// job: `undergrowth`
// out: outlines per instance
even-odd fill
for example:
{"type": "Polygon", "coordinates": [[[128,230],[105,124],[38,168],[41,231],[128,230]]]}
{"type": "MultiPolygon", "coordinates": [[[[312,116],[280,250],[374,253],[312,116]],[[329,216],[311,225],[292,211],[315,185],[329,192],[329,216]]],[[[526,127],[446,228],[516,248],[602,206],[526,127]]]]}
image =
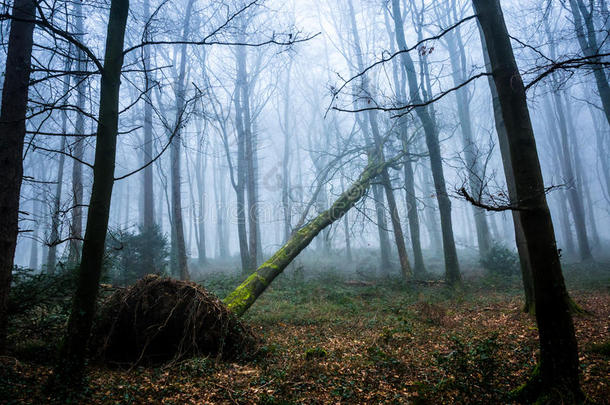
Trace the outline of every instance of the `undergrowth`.
{"type": "MultiPolygon", "coordinates": [[[[222,362],[212,357],[195,357],[167,366],[137,367],[129,371],[96,365],[89,367],[90,380],[86,403],[285,403],[407,403],[431,404],[444,403],[510,403],[509,392],[525,382],[536,362],[537,334],[534,320],[520,311],[522,299],[518,275],[506,278],[488,274],[465,277],[464,288],[454,291],[439,283],[428,285],[404,283],[398,276],[377,278],[328,270],[323,274],[299,273],[294,269],[276,279],[243,318],[262,339],[257,354],[245,363],[222,362]]],[[[38,359],[56,354],[56,341],[65,326],[67,293],[56,299],[38,303],[11,322],[11,349],[0,365],[0,397],[15,399],[15,403],[45,403],[39,388],[51,371],[50,363],[38,359]]],[[[575,301],[594,312],[574,318],[579,341],[585,390],[590,397],[602,402],[609,395],[603,381],[608,373],[608,340],[604,322],[610,315],[608,292],[601,287],[608,281],[602,270],[598,275],[597,289],[590,289],[591,281],[587,278],[581,285],[576,268],[568,268],[566,279],[573,292],[588,287],[587,294],[573,293],[575,301]]],[[[222,299],[246,276],[235,273],[207,273],[198,281],[222,299]]],[[[15,294],[27,294],[30,284],[23,284],[14,289],[15,294]]],[[[47,283],[42,275],[36,282],[47,283]]]]}

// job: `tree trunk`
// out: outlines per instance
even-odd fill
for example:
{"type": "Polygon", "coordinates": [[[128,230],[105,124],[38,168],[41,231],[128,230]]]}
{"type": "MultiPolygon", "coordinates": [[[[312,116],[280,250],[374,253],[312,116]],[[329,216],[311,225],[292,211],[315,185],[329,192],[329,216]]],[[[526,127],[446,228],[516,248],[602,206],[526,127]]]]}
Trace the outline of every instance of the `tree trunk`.
{"type": "Polygon", "coordinates": [[[217,153],[215,160],[214,158],[215,167],[213,184],[214,182],[214,191],[216,207],[217,225],[217,230],[218,256],[223,260],[229,258],[228,238],[227,231],[228,233],[225,211],[227,206],[226,195],[225,178],[223,170],[220,163],[220,153],[217,153]]]}
{"type": "MultiPolygon", "coordinates": [[[[72,162],[72,203],[73,207],[72,212],[72,220],[70,230],[70,245],[69,262],[72,265],[77,265],[80,259],[82,244],[83,200],[83,168],[81,162],[84,158],[84,138],[76,138],[73,147],[73,154],[75,158],[72,162]]],[[[85,111],[86,85],[86,76],[77,75],[75,75],[77,95],[77,107],[78,111],[75,118],[75,130],[76,134],[84,134],[85,130],[83,111],[85,111]]],[[[75,25],[75,32],[81,37],[84,33],[83,21],[84,17],[82,9],[82,0],[78,0],[74,3],[75,25]]],[[[77,72],[87,71],[86,56],[82,50],[77,49],[76,55],[77,61],[77,72]]]]}
{"type": "Polygon", "coordinates": [[[30,224],[34,227],[32,234],[31,243],[30,255],[29,268],[33,270],[37,270],[39,261],[38,260],[39,253],[38,250],[38,242],[40,222],[39,221],[40,214],[39,210],[40,203],[38,200],[38,196],[34,195],[32,201],[32,211],[30,224]]]}
{"type": "Polygon", "coordinates": [[[578,192],[578,186],[573,166],[573,159],[571,155],[567,126],[565,116],[565,111],[561,97],[555,91],[553,96],[560,129],[562,154],[562,166],[565,180],[569,183],[566,191],[574,222],[581,260],[591,260],[592,256],[589,244],[584,208],[581,196],[578,192]]]}
{"type": "MultiPolygon", "coordinates": [[[[412,273],[407,254],[405,244],[403,232],[398,210],[397,204],[395,199],[391,181],[387,166],[382,172],[380,178],[387,199],[391,222],[394,233],[395,241],[398,253],[401,272],[405,280],[411,278],[412,273]]],[[[372,155],[374,160],[384,161],[385,157],[383,151],[383,145],[380,132],[378,126],[376,115],[374,111],[369,111],[368,114],[374,141],[375,152],[372,155]]]]}
{"type": "Polygon", "coordinates": [[[290,89],[291,79],[292,59],[290,59],[285,79],[284,102],[283,121],[284,143],[283,148],[282,171],[282,204],[284,221],[283,232],[283,241],[286,242],[290,237],[292,225],[291,222],[292,215],[290,202],[289,187],[289,168],[291,155],[290,154],[290,142],[292,127],[290,124],[291,117],[290,116],[290,89]]]}
{"type": "MultiPolygon", "coordinates": [[[[600,247],[600,239],[597,227],[597,221],[595,214],[591,192],[590,181],[584,170],[578,136],[568,138],[570,150],[572,151],[576,180],[579,195],[583,196],[584,202],[586,204],[585,215],[588,222],[587,228],[590,232],[587,233],[591,236],[592,247],[600,247]]],[[[574,115],[570,101],[568,97],[567,91],[564,91],[564,96],[563,100],[566,107],[566,120],[568,124],[569,133],[576,134],[577,132],[573,119],[574,115]]]]}
{"type": "Polygon", "coordinates": [[[245,175],[247,195],[248,242],[248,251],[249,255],[247,269],[248,272],[255,271],[258,257],[258,212],[256,190],[255,152],[254,137],[252,131],[252,123],[250,107],[250,86],[248,82],[247,61],[247,50],[245,46],[239,46],[237,52],[238,81],[239,87],[236,97],[240,97],[240,111],[235,111],[242,114],[241,120],[243,128],[243,134],[245,167],[246,171],[245,175]]]}
{"type": "MultiPolygon", "coordinates": [[[[421,277],[425,272],[421,243],[419,224],[419,219],[417,211],[417,201],[415,193],[414,173],[409,151],[410,147],[407,132],[407,126],[406,117],[400,117],[398,123],[399,138],[401,141],[406,158],[404,164],[404,172],[407,213],[411,238],[411,243],[414,255],[414,267],[413,272],[416,277],[421,277]]],[[[399,78],[400,64],[395,60],[393,60],[392,69],[393,82],[395,87],[394,92],[399,103],[404,103],[406,99],[406,76],[402,74],[402,82],[399,78]]],[[[384,19],[390,42],[390,52],[394,55],[396,38],[393,34],[391,26],[386,8],[384,8],[384,19]]]]}
{"type": "Polygon", "coordinates": [[[390,243],[389,241],[387,221],[385,213],[385,208],[384,204],[385,202],[383,193],[379,184],[373,184],[372,186],[373,196],[377,220],[377,225],[379,237],[380,249],[380,264],[382,273],[388,273],[391,266],[390,261],[390,243]]]}
{"type": "MultiPolygon", "coordinates": [[[[502,161],[510,202],[516,205],[518,200],[509,147],[508,135],[504,123],[499,97],[493,77],[489,75],[488,80],[492,101],[494,115],[494,119],[502,161]]],[[[525,301],[523,309],[526,313],[535,313],[534,292],[531,264],[522,225],[519,211],[511,211],[515,235],[515,241],[519,257],[522,280],[524,288],[525,301]]],[[[482,44],[482,48],[487,72],[491,74],[492,70],[484,35],[479,24],[478,27],[482,44]]]]}
{"type": "Polygon", "coordinates": [[[499,0],[472,0],[484,35],[507,136],[517,199],[521,210],[521,220],[532,267],[536,316],[539,333],[540,351],[539,373],[535,378],[540,385],[536,397],[551,395],[563,397],[566,402],[577,402],[584,398],[579,385],[579,366],[577,345],[554,234],[553,225],[546,200],[545,189],[527,104],[524,86],[516,63],[500,5],[499,0]]]}
{"type": "MultiPolygon", "coordinates": [[[[417,278],[422,276],[426,273],[422,252],[419,219],[417,207],[417,200],[415,192],[415,187],[413,167],[409,157],[409,152],[410,148],[408,144],[406,133],[402,133],[401,137],[403,148],[403,152],[406,153],[406,160],[404,164],[405,190],[407,210],[412,247],[414,254],[414,274],[417,278]]],[[[400,127],[404,129],[405,126],[400,127]]]]}
{"type": "MultiPolygon", "coordinates": [[[[202,266],[207,263],[207,255],[205,221],[206,190],[205,185],[205,177],[207,166],[207,147],[202,147],[201,143],[206,142],[204,133],[200,127],[197,132],[200,134],[201,139],[198,143],[199,147],[197,151],[197,157],[195,166],[197,183],[197,188],[199,199],[198,211],[196,215],[192,215],[196,218],[196,229],[198,253],[198,262],[200,266],[202,266]]],[[[195,209],[193,206],[193,213],[195,209]]]]}
{"type": "MultiPolygon", "coordinates": [[[[57,246],[60,240],[59,229],[59,219],[61,203],[61,198],[63,186],[64,167],[65,163],[66,137],[68,116],[66,111],[62,111],[62,132],[65,136],[62,136],[59,156],[58,169],[56,180],[55,196],[53,198],[51,220],[51,226],[48,244],[49,244],[46,261],[46,269],[49,274],[54,274],[57,260],[57,246]]],[[[63,90],[63,94],[68,94],[70,86],[70,74],[64,78],[63,90]]],[[[64,65],[66,72],[70,69],[71,62],[70,58],[66,58],[64,65]]]]}
{"type": "Polygon", "coordinates": [[[589,61],[595,64],[592,68],[602,105],[603,110],[608,124],[610,124],[610,87],[605,69],[601,64],[602,61],[600,57],[595,55],[599,53],[599,48],[593,18],[593,2],[591,2],[591,10],[588,10],[586,6],[582,0],[569,0],[571,13],[572,13],[575,29],[580,46],[584,56],[590,58],[589,61]]]}
{"type": "MultiPolygon", "coordinates": [[[[411,278],[412,274],[406,250],[403,231],[389,173],[386,167],[380,177],[381,183],[384,189],[388,204],[393,231],[398,254],[401,271],[405,279],[411,278]]],[[[376,111],[368,110],[367,115],[373,138],[370,143],[369,159],[380,161],[384,161],[384,146],[378,124],[376,111]]],[[[358,68],[361,72],[365,69],[362,53],[352,0],[349,3],[351,27],[355,49],[356,56],[358,63],[358,68]]],[[[363,75],[361,91],[366,95],[370,94],[368,83],[363,75]]],[[[389,267],[384,267],[382,271],[388,273],[389,267]]]]}
{"type": "MultiPolygon", "coordinates": [[[[151,164],[144,169],[143,178],[143,230],[149,230],[155,225],[154,216],[154,199],[153,176],[153,165],[151,164]]],[[[152,160],[153,156],[153,116],[152,97],[146,97],[144,107],[144,127],[143,164],[146,164],[152,160]]],[[[149,78],[151,66],[151,57],[149,47],[143,47],[143,60],[146,77],[147,91],[150,87],[149,78]]],[[[150,14],[150,0],[144,0],[144,14],[145,18],[149,18],[150,14]]]]}
{"type": "MultiPolygon", "coordinates": [[[[437,127],[427,107],[417,107],[416,112],[422,123],[431,163],[432,174],[434,182],[437,201],[439,206],[445,263],[445,278],[450,285],[460,284],[461,280],[459,265],[452,227],[451,208],[451,203],[447,194],[441,156],[437,127]]],[[[413,61],[407,52],[402,52],[401,59],[408,80],[411,103],[416,104],[421,104],[422,100],[419,93],[419,87],[413,61]]],[[[399,0],[392,0],[392,6],[396,40],[400,50],[407,50],[399,0]]]]}
{"type": "Polygon", "coordinates": [[[118,125],[119,95],[125,30],[129,6],[128,0],[112,0],[110,10],[107,31],[104,65],[101,77],[98,122],[92,188],[81,262],[79,267],[77,285],[72,304],[72,308],[60,354],[60,359],[57,370],[59,382],[68,387],[70,383],[81,383],[84,370],[85,358],[93,320],[103,261],[114,177],[118,125]]]}
{"type": "MultiPolygon", "coordinates": [[[[412,246],[414,257],[414,267],[413,272],[416,277],[422,277],[425,273],[425,268],[422,251],[419,218],[417,210],[417,200],[415,192],[414,172],[412,163],[410,159],[410,147],[408,138],[406,117],[400,117],[398,125],[399,137],[406,157],[403,167],[405,183],[405,194],[408,220],[412,246]]],[[[400,102],[406,101],[406,78],[403,73],[401,82],[398,77],[400,68],[398,63],[394,60],[393,67],[393,75],[396,95],[400,102]]],[[[387,13],[383,12],[385,17],[391,44],[391,53],[395,52],[394,46],[395,38],[392,34],[389,22],[387,18],[387,13]]]]}
{"type": "Polygon", "coordinates": [[[309,223],[292,234],[289,240],[269,259],[264,263],[239,286],[225,298],[224,302],[230,310],[238,316],[242,316],[270,284],[292,261],[323,229],[339,219],[362,198],[368,189],[372,180],[381,174],[388,164],[384,162],[370,162],[356,181],[337,199],[329,209],[321,213],[309,223]]]}
{"type": "MultiPolygon", "coordinates": [[[[177,128],[171,142],[170,149],[172,187],[171,190],[173,230],[172,235],[172,251],[174,256],[172,262],[172,272],[182,280],[189,280],[189,275],[184,230],[184,224],[182,212],[181,177],[181,131],[179,127],[183,124],[181,121],[184,109],[186,108],[185,82],[187,63],[186,44],[181,45],[179,72],[175,90],[177,107],[175,125],[177,128]]],[[[182,36],[183,41],[186,41],[190,32],[190,21],[192,10],[194,0],[189,0],[185,13],[185,18],[182,36]]]]}
{"type": "MultiPolygon", "coordinates": [[[[242,268],[242,273],[249,274],[250,270],[250,258],[248,244],[248,239],[246,225],[246,205],[245,201],[246,183],[245,135],[244,128],[242,106],[240,94],[241,82],[238,74],[236,85],[234,100],[235,106],[235,122],[237,134],[237,182],[236,187],[237,221],[239,245],[242,268]]],[[[237,63],[239,65],[239,59],[237,63]]]]}
{"type": "Polygon", "coordinates": [[[8,42],[8,48],[0,114],[0,279],[0,353],[4,352],[6,343],[8,298],[12,276],[14,255],[17,241],[19,201],[23,172],[22,157],[26,127],[26,116],[33,41],[34,20],[36,13],[36,0],[15,0],[13,4],[12,17],[8,42]]]}
{"type": "MultiPolygon", "coordinates": [[[[58,168],[56,180],[57,182],[53,202],[51,220],[51,225],[49,241],[49,246],[47,254],[46,263],[47,272],[50,274],[54,274],[57,261],[57,246],[60,240],[59,229],[59,218],[61,203],[61,197],[63,185],[63,179],[65,159],[65,155],[60,152],[59,157],[58,168]]],[[[60,150],[61,152],[65,152],[66,144],[66,137],[62,135],[60,150]]],[[[67,117],[64,113],[62,126],[64,135],[66,133],[67,127],[66,125],[67,117]]]]}
{"type": "MultiPolygon", "coordinates": [[[[349,264],[353,261],[353,256],[351,244],[350,234],[349,217],[347,211],[344,215],[343,220],[345,238],[346,252],[346,259],[349,264]]],[[[344,189],[344,178],[341,174],[341,188],[344,189]]]]}
{"type": "MultiPolygon", "coordinates": [[[[462,136],[463,148],[470,191],[471,195],[477,196],[482,194],[484,190],[484,175],[481,166],[473,133],[470,108],[470,103],[468,99],[468,88],[462,87],[455,92],[457,104],[458,114],[462,136]]],[[[467,79],[467,71],[465,51],[459,27],[453,31],[447,36],[454,87],[462,83],[467,79]]],[[[491,239],[488,225],[484,210],[480,208],[472,206],[478,246],[480,256],[483,257],[490,251],[491,245],[491,239]]]]}
{"type": "MultiPolygon", "coordinates": [[[[574,221],[579,248],[580,256],[582,260],[590,260],[592,257],[588,238],[584,208],[581,196],[583,195],[578,192],[579,186],[573,166],[573,159],[570,147],[568,132],[568,125],[562,96],[559,92],[559,84],[554,74],[551,77],[553,86],[552,93],[555,109],[556,116],[559,127],[561,154],[561,164],[563,171],[564,179],[568,184],[567,193],[572,215],[574,221]]],[[[545,30],[549,44],[551,59],[557,60],[555,45],[553,37],[547,20],[545,20],[545,30]]]]}

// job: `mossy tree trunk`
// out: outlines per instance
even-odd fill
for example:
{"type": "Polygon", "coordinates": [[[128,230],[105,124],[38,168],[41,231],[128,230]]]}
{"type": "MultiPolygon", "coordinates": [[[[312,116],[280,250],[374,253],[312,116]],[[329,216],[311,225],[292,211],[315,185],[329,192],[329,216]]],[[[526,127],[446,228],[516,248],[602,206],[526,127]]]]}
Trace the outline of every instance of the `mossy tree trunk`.
{"type": "Polygon", "coordinates": [[[392,161],[388,162],[371,162],[360,175],[357,181],[352,184],[333,204],[329,209],[321,213],[309,223],[291,235],[290,239],[269,259],[260,266],[246,280],[224,299],[224,302],[233,313],[240,317],[250,307],[269,285],[292,261],[302,250],[306,248],[321,231],[339,219],[362,198],[370,186],[372,180],[383,173],[392,161]]]}
{"type": "Polygon", "coordinates": [[[538,157],[534,134],[529,114],[524,86],[517,66],[499,0],[472,0],[484,35],[507,136],[509,157],[511,162],[517,200],[521,207],[520,216],[532,268],[534,295],[540,346],[540,365],[538,375],[533,376],[531,387],[533,397],[546,403],[577,403],[584,398],[579,383],[579,365],[577,343],[555,239],[553,225],[546,199],[544,183],[538,157]]]}
{"type": "Polygon", "coordinates": [[[106,41],[106,48],[100,86],[100,96],[94,167],[93,183],[81,260],[78,272],[77,288],[74,295],[71,312],[65,336],[60,353],[60,359],[56,374],[60,383],[67,384],[72,382],[79,383],[83,374],[87,347],[92,325],[104,254],[114,176],[119,108],[119,93],[123,54],[124,37],[129,5],[129,0],[112,0],[110,10],[106,41]]]}

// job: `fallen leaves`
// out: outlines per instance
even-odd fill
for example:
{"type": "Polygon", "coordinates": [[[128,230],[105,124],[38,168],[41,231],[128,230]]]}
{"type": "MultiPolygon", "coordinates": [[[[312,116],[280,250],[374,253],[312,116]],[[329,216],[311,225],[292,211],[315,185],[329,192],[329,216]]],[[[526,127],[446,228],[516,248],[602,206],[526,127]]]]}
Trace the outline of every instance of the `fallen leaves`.
{"type": "MultiPolygon", "coordinates": [[[[256,359],[239,363],[219,363],[195,359],[166,368],[138,368],[130,371],[94,366],[89,368],[90,381],[88,395],[82,402],[89,404],[123,404],[156,403],[165,404],[262,403],[409,403],[418,399],[419,403],[478,402],[480,397],[465,398],[458,388],[459,379],[436,361],[438,356],[452,356],[452,336],[473,347],[490,335],[497,334],[497,361],[500,368],[493,381],[496,398],[523,383],[536,361],[537,333],[533,319],[520,311],[520,296],[495,293],[491,296],[480,296],[458,301],[444,299],[425,305],[417,294],[412,302],[388,309],[402,298],[400,292],[380,292],[359,303],[353,300],[337,305],[323,297],[308,304],[327,316],[309,324],[279,312],[265,319],[266,304],[295,311],[290,302],[278,302],[277,296],[265,297],[270,301],[254,308],[250,321],[263,337],[265,348],[256,359]],[[324,350],[325,356],[306,356],[307,350],[313,348],[324,350]],[[341,305],[350,306],[347,312],[341,305]]],[[[573,292],[573,298],[590,313],[575,316],[575,326],[580,349],[583,388],[590,398],[601,403],[610,396],[607,377],[610,373],[607,357],[588,348],[609,340],[610,294],[606,291],[573,292]]],[[[51,371],[50,367],[1,356],[1,382],[13,384],[11,392],[16,403],[45,403],[41,388],[51,371]]],[[[353,286],[354,298],[361,286],[353,286]]]]}

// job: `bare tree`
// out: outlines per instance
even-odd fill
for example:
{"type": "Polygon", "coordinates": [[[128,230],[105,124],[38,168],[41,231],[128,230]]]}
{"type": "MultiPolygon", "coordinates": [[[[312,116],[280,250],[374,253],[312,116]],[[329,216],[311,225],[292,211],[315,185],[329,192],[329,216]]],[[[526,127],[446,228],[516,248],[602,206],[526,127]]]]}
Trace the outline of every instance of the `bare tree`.
{"type": "Polygon", "coordinates": [[[106,39],[106,48],[100,86],[100,95],[93,181],[81,262],[79,266],[77,288],[74,295],[70,317],[60,355],[60,360],[57,370],[57,379],[66,386],[70,386],[69,382],[80,384],[83,375],[86,351],[92,325],[105,247],[111,197],[114,181],[115,157],[118,128],[120,79],[124,56],[123,51],[124,37],[129,7],[129,0],[114,0],[111,2],[106,39]]]}
{"type": "Polygon", "coordinates": [[[509,157],[511,162],[516,194],[521,210],[521,222],[527,245],[532,271],[535,303],[541,355],[539,366],[539,374],[534,376],[528,387],[535,391],[534,398],[554,402],[560,401],[577,402],[584,398],[579,385],[579,366],[577,345],[558,253],[550,214],[545,195],[545,189],[527,104],[525,90],[514,56],[499,0],[473,0],[474,5],[484,36],[507,137],[509,157]]]}
{"type": "MultiPolygon", "coordinates": [[[[432,172],[441,220],[441,224],[447,281],[451,284],[457,284],[461,282],[461,277],[453,233],[451,214],[451,203],[447,194],[440,150],[437,126],[429,112],[427,106],[423,105],[414,109],[422,123],[430,158],[432,172]]],[[[413,61],[407,50],[407,46],[405,38],[400,4],[400,0],[392,0],[392,14],[394,21],[396,39],[399,50],[403,51],[400,55],[403,67],[407,76],[410,97],[412,105],[421,105],[422,101],[419,91],[419,85],[413,61]]]]}

